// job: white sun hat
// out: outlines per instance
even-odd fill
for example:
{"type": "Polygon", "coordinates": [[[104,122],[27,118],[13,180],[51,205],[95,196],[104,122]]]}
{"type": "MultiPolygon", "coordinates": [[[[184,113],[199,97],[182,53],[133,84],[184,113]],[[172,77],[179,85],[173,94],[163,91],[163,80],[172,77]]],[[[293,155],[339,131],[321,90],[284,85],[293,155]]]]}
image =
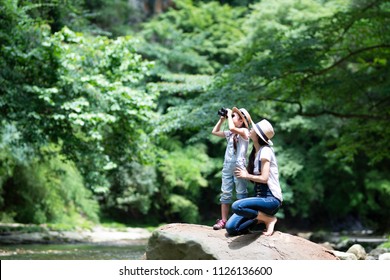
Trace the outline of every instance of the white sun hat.
{"type": "Polygon", "coordinates": [[[270,139],[275,135],[274,130],[270,122],[264,119],[259,122],[255,124],[252,121],[252,126],[258,136],[270,145],[273,145],[272,141],[270,139]]]}

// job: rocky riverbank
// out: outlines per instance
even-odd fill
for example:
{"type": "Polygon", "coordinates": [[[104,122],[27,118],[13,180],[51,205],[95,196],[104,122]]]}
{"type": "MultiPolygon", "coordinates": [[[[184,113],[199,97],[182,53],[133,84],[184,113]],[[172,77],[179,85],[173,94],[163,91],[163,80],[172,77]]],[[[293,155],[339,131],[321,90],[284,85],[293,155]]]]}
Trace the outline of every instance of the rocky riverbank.
{"type": "MultiPolygon", "coordinates": [[[[172,248],[164,253],[172,253],[173,248],[177,249],[186,244],[183,240],[189,239],[192,247],[195,241],[201,244],[198,248],[203,248],[205,243],[209,248],[213,238],[220,241],[219,251],[223,244],[226,248],[225,254],[231,254],[232,249],[230,247],[235,244],[233,251],[237,251],[237,246],[245,248],[247,246],[241,242],[259,243],[258,247],[273,248],[279,239],[281,240],[280,244],[286,251],[292,248],[284,248],[287,245],[291,246],[294,240],[303,244],[309,244],[301,239],[304,239],[320,245],[339,259],[352,260],[367,260],[390,259],[390,248],[388,238],[356,237],[348,238],[339,235],[331,236],[327,235],[327,241],[324,240],[324,236],[313,235],[313,233],[297,233],[293,234],[277,233],[271,238],[259,238],[259,234],[251,234],[247,236],[232,237],[228,237],[225,231],[214,231],[212,228],[205,226],[185,224],[171,224],[155,230],[153,235],[158,233],[165,238],[152,238],[152,232],[143,228],[121,228],[121,229],[96,226],[88,230],[51,230],[47,226],[12,224],[0,224],[0,245],[37,244],[75,244],[80,243],[122,245],[148,244],[149,256],[155,245],[151,244],[158,239],[165,241],[169,239],[165,235],[161,235],[169,229],[169,236],[173,235],[178,236],[181,243],[177,246],[173,243],[168,245],[172,248]],[[367,247],[367,242],[375,242],[376,242],[367,247]],[[195,238],[200,234],[199,241],[195,238]],[[267,244],[272,239],[274,243],[267,244]],[[284,241],[287,238],[289,242],[284,241]]],[[[302,245],[297,244],[300,249],[294,250],[298,252],[302,249],[302,245]]],[[[213,252],[218,256],[223,254],[213,252]]],[[[258,252],[263,254],[264,250],[258,252]]],[[[306,258],[312,258],[311,255],[306,258]]],[[[267,259],[267,255],[263,258],[267,259]]],[[[192,249],[187,252],[192,252],[192,249]]]]}
{"type": "Polygon", "coordinates": [[[321,245],[330,250],[341,259],[348,260],[379,260],[383,259],[390,260],[390,239],[384,235],[385,236],[374,236],[371,234],[366,234],[363,232],[345,232],[341,233],[337,232],[330,233],[322,232],[310,232],[306,233],[297,233],[296,235],[321,245]]]}
{"type": "Polygon", "coordinates": [[[25,228],[29,226],[18,224],[0,224],[3,229],[0,233],[0,244],[6,245],[17,244],[47,244],[70,243],[111,243],[115,244],[120,243],[134,242],[138,240],[147,240],[151,236],[151,232],[143,228],[124,228],[118,229],[108,228],[100,226],[96,226],[88,230],[75,230],[71,231],[63,230],[65,231],[51,230],[43,226],[35,226],[34,232],[25,228]],[[3,230],[6,226],[7,230],[3,230]]]}

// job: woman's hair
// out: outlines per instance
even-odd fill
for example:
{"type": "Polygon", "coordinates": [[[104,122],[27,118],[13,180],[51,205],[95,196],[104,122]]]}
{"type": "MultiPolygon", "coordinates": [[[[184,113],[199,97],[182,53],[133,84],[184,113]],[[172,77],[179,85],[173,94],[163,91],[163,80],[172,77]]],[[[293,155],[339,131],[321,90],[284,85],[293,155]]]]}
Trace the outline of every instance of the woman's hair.
{"type": "MultiPolygon", "coordinates": [[[[251,152],[249,156],[247,168],[248,173],[253,174],[254,168],[254,164],[256,152],[256,151],[254,144],[251,152]]],[[[257,139],[260,146],[263,146],[270,145],[266,142],[260,137],[256,134],[257,135],[257,139]]]]}

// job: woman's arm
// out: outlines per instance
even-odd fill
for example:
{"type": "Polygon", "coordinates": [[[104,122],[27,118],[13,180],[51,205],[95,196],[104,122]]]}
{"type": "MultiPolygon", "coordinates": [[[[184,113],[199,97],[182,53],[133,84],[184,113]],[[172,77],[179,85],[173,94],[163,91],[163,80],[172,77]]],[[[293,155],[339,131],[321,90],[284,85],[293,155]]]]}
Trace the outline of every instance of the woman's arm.
{"type": "Polygon", "coordinates": [[[235,173],[236,177],[239,178],[247,179],[248,180],[259,183],[266,183],[268,182],[270,167],[270,162],[266,159],[263,158],[261,161],[261,167],[262,165],[261,171],[261,175],[257,175],[249,174],[247,170],[246,169],[236,168],[235,173]]]}

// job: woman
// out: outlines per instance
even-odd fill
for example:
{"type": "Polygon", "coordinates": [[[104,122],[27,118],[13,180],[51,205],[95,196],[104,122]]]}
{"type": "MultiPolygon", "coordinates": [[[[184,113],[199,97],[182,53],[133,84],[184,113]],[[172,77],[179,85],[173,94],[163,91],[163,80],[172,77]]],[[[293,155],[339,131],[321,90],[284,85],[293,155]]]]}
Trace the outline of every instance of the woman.
{"type": "Polygon", "coordinates": [[[252,121],[252,128],[250,131],[250,137],[253,141],[253,149],[249,158],[248,170],[241,168],[236,168],[235,173],[236,177],[249,180],[255,183],[255,197],[247,198],[234,202],[232,205],[233,214],[227,222],[225,228],[230,235],[236,235],[246,233],[254,225],[258,223],[264,223],[267,229],[262,233],[267,236],[273,233],[277,219],[274,215],[278,212],[283,200],[278,173],[278,167],[274,151],[271,147],[273,144],[270,139],[274,136],[274,131],[272,125],[265,119],[255,124],[252,121]]]}

